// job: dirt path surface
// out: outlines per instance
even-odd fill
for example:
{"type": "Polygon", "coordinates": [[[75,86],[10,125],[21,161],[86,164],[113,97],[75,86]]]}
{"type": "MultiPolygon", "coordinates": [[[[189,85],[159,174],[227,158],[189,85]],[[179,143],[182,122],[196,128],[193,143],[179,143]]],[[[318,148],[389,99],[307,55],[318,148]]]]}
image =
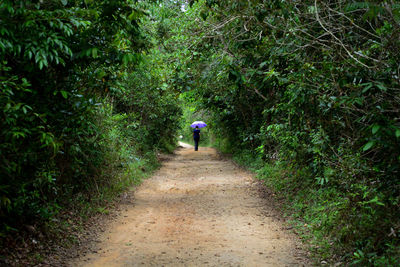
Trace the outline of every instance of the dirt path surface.
{"type": "Polygon", "coordinates": [[[176,151],[176,155],[164,162],[163,166],[153,177],[146,180],[133,194],[134,200],[124,205],[122,214],[110,224],[100,239],[97,248],[91,253],[71,264],[73,266],[305,266],[305,260],[297,246],[298,242],[293,235],[285,232],[284,226],[268,203],[259,196],[256,183],[250,175],[243,171],[228,160],[221,159],[213,148],[201,148],[196,153],[190,145],[181,144],[181,148],[176,151]]]}

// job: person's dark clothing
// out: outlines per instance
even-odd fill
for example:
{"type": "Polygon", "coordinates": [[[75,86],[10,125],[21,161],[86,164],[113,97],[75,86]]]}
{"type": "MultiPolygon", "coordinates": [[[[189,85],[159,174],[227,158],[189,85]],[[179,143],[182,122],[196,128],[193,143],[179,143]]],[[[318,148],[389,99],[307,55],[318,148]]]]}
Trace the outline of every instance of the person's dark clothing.
{"type": "Polygon", "coordinates": [[[198,151],[198,146],[200,138],[200,131],[199,129],[195,129],[193,132],[193,136],[195,145],[195,151],[198,151]]]}
{"type": "Polygon", "coordinates": [[[195,140],[196,138],[199,139],[200,137],[200,130],[198,129],[194,129],[193,132],[193,136],[195,140]]]}

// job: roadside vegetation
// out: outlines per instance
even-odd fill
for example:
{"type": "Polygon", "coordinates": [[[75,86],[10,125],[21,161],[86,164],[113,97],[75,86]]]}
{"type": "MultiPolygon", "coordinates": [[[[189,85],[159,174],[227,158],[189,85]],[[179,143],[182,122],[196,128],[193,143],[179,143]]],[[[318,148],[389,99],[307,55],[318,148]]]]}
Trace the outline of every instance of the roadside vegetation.
{"type": "Polygon", "coordinates": [[[234,154],[234,158],[253,169],[269,188],[286,200],[287,206],[285,212],[292,217],[314,252],[317,263],[369,266],[398,266],[400,262],[400,128],[399,43],[400,4],[396,1],[352,1],[346,0],[324,1],[212,1],[194,1],[182,19],[179,39],[188,47],[182,60],[192,85],[189,93],[198,110],[208,110],[216,145],[222,150],[234,154]]]}
{"type": "Polygon", "coordinates": [[[1,1],[0,6],[0,123],[0,242],[1,250],[0,265],[15,265],[34,264],[41,261],[43,257],[35,252],[44,246],[49,239],[59,239],[65,246],[73,242],[74,236],[68,236],[68,229],[79,226],[82,221],[75,218],[89,218],[95,214],[107,212],[107,203],[158,167],[157,154],[161,151],[171,151],[175,148],[176,136],[181,112],[178,103],[178,95],[167,82],[170,74],[158,51],[156,36],[149,12],[151,5],[134,1],[70,1],[25,1],[1,1]]]}

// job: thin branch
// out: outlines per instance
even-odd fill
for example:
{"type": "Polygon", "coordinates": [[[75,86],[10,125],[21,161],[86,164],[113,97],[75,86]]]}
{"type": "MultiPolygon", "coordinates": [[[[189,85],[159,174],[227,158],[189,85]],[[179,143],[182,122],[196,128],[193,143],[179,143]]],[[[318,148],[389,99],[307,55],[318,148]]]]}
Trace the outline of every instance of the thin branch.
{"type": "Polygon", "coordinates": [[[317,0],[314,0],[315,11],[316,13],[316,18],[321,27],[327,32],[336,40],[337,40],[340,45],[347,53],[351,58],[361,65],[369,69],[373,68],[363,63],[353,56],[352,54],[342,42],[342,41],[337,37],[330,31],[326,28],[320,19],[318,11],[317,2],[317,0]]]}
{"type": "Polygon", "coordinates": [[[222,23],[214,27],[211,31],[214,31],[221,28],[232,21],[242,16],[236,16],[234,17],[233,17],[222,23]]]}
{"type": "Polygon", "coordinates": [[[333,9],[328,8],[332,11],[340,15],[349,21],[353,26],[370,35],[378,39],[382,39],[377,35],[376,35],[373,33],[359,26],[353,22],[354,21],[345,15],[345,14],[333,9]]]}
{"type": "Polygon", "coordinates": [[[257,88],[253,87],[252,89],[253,89],[255,93],[261,97],[264,101],[267,101],[269,99],[267,98],[263,95],[261,94],[257,88]]]}

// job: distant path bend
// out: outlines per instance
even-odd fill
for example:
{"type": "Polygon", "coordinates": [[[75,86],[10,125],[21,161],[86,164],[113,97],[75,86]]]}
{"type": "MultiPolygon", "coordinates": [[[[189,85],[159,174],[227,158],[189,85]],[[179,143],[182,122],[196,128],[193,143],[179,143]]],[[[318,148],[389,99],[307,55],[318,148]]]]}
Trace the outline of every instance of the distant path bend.
{"type": "Polygon", "coordinates": [[[285,232],[283,225],[275,216],[273,210],[257,193],[257,184],[249,174],[234,165],[231,161],[221,159],[214,149],[201,147],[195,153],[192,146],[181,143],[181,146],[170,159],[164,162],[162,168],[152,177],[147,180],[133,192],[134,199],[132,203],[123,204],[123,213],[111,223],[103,234],[95,251],[70,264],[74,266],[220,266],[304,266],[306,261],[297,245],[298,241],[292,234],[285,232]]]}

